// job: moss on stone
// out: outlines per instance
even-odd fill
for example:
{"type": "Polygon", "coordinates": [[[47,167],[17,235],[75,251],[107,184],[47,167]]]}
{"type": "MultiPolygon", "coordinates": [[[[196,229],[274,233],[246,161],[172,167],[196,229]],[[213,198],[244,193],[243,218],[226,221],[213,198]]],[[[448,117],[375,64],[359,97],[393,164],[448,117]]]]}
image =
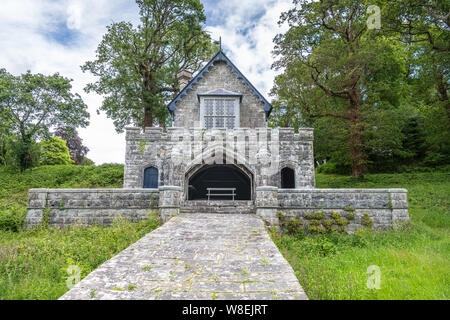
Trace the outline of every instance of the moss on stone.
{"type": "Polygon", "coordinates": [[[320,220],[324,218],[325,217],[325,213],[320,211],[319,212],[309,213],[305,214],[304,218],[308,220],[320,220]]]}
{"type": "Polygon", "coordinates": [[[141,154],[144,154],[145,152],[146,147],[148,142],[144,140],[140,140],[139,143],[139,149],[141,154]]]}
{"type": "Polygon", "coordinates": [[[354,220],[356,215],[354,213],[350,212],[346,212],[345,215],[344,215],[347,220],[354,220]]]}
{"type": "Polygon", "coordinates": [[[367,228],[370,229],[372,228],[374,222],[372,218],[371,219],[369,215],[366,211],[363,215],[361,222],[362,225],[367,228]]]}
{"type": "Polygon", "coordinates": [[[351,207],[349,204],[345,209],[344,207],[344,211],[350,212],[354,212],[356,209],[351,207]]]}

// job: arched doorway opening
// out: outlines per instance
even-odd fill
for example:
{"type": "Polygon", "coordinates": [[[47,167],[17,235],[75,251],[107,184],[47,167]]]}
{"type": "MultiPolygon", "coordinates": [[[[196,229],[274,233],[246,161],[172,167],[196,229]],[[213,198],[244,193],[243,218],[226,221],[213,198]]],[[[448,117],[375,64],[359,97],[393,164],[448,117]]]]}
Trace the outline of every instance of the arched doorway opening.
{"type": "Polygon", "coordinates": [[[288,167],[286,167],[281,170],[281,188],[294,189],[295,187],[295,171],[292,169],[288,167]]]}
{"type": "MultiPolygon", "coordinates": [[[[208,188],[221,189],[230,189],[235,188],[235,200],[251,200],[252,194],[252,175],[244,171],[240,168],[234,165],[206,165],[194,172],[187,180],[188,185],[187,192],[187,200],[208,200],[208,188]]],[[[215,196],[211,195],[209,200],[231,200],[231,196],[215,196]]],[[[226,194],[228,193],[226,190],[218,193],[226,194]]]]}
{"type": "Polygon", "coordinates": [[[158,188],[158,169],[154,167],[149,167],[144,170],[143,188],[158,188]]]}

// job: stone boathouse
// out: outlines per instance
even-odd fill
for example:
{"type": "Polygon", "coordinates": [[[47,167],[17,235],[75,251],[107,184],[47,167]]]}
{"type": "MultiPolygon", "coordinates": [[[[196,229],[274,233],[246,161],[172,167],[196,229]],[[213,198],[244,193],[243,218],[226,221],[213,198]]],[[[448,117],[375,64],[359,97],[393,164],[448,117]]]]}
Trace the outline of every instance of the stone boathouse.
{"type": "Polygon", "coordinates": [[[172,126],[166,129],[155,127],[142,129],[134,127],[126,128],[126,147],[124,181],[124,189],[29,189],[29,196],[27,222],[30,227],[40,225],[45,215],[52,226],[61,226],[75,224],[109,224],[119,215],[136,220],[144,219],[150,210],[159,210],[162,223],[174,216],[185,213],[229,213],[252,214],[261,217],[270,227],[279,227],[281,217],[305,219],[320,212],[327,216],[338,213],[343,215],[350,212],[352,217],[344,224],[348,232],[362,227],[363,219],[371,221],[374,228],[390,228],[398,222],[409,220],[406,189],[315,189],[313,145],[313,129],[301,128],[297,133],[291,128],[268,128],[267,123],[273,107],[245,77],[223,52],[219,51],[193,78],[191,73],[183,71],[178,75],[181,91],[167,106],[172,118],[172,126]]]}

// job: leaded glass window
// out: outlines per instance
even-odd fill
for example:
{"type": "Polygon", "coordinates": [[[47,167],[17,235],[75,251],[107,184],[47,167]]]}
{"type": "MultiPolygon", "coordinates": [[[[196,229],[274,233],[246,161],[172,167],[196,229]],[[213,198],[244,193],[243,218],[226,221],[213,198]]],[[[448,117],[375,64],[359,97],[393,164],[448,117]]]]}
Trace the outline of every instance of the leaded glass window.
{"type": "Polygon", "coordinates": [[[238,116],[237,100],[228,98],[205,98],[203,102],[203,124],[204,128],[208,129],[217,128],[223,128],[232,129],[238,126],[238,116]]]}

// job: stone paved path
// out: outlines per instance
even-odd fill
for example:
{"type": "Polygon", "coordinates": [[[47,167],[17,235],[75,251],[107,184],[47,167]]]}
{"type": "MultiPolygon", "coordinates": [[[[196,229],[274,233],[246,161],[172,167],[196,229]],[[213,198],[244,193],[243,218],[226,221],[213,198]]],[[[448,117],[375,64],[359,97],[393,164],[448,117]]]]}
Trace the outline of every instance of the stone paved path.
{"type": "Polygon", "coordinates": [[[262,220],[253,215],[219,214],[184,214],[173,218],[156,230],[150,233],[96,269],[59,299],[240,299],[307,299],[292,270],[266,232],[262,220]]]}

